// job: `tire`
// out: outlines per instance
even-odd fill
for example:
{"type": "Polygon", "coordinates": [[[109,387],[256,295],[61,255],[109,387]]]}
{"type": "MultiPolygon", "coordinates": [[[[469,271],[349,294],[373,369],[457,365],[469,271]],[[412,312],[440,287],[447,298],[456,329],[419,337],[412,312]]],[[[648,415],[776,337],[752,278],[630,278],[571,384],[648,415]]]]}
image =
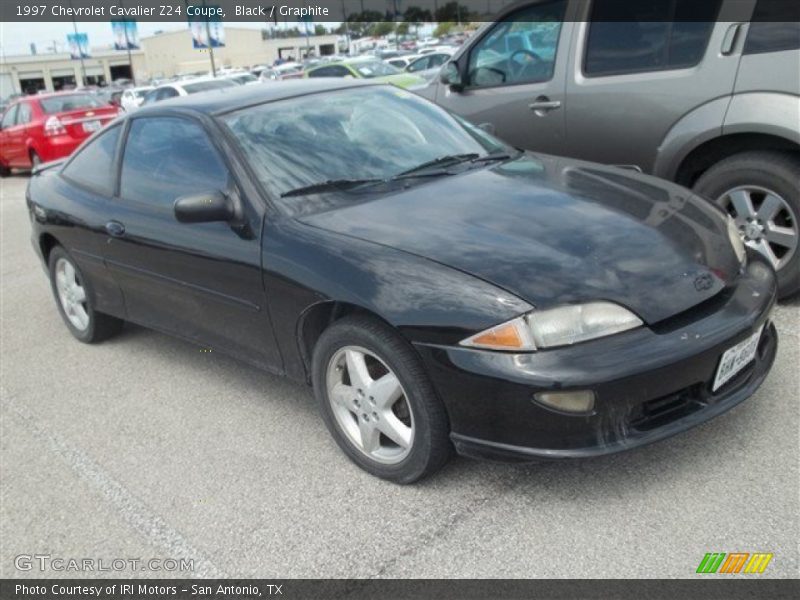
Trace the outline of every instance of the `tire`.
{"type": "Polygon", "coordinates": [[[10,176],[11,172],[10,168],[4,165],[0,164],[0,177],[3,178],[10,176]]]}
{"type": "Polygon", "coordinates": [[[323,332],[314,349],[312,365],[313,386],[325,423],[338,445],[351,460],[366,471],[378,477],[402,484],[412,483],[432,474],[443,466],[449,459],[452,449],[449,439],[449,424],[444,406],[438,398],[418,356],[410,345],[390,327],[376,319],[362,316],[349,316],[336,322],[323,332]],[[357,386],[359,380],[350,379],[349,356],[347,348],[356,353],[363,350],[371,379],[364,379],[368,385],[359,398],[357,386]],[[396,375],[401,395],[393,404],[381,407],[380,387],[373,385],[384,376],[396,375]],[[370,455],[353,438],[363,436],[361,428],[370,426],[363,421],[363,417],[371,418],[371,425],[378,434],[378,450],[370,455]],[[411,431],[410,440],[404,447],[381,432],[389,431],[396,439],[400,430],[411,431]],[[342,387],[343,394],[329,392],[329,382],[340,377],[352,385],[342,387]],[[349,403],[357,404],[359,399],[363,403],[357,408],[349,403]],[[338,401],[346,397],[346,404],[338,401]]]}
{"type": "Polygon", "coordinates": [[[95,311],[92,305],[94,296],[91,289],[91,284],[81,273],[75,262],[62,246],[56,246],[51,250],[48,260],[51,287],[59,312],[67,327],[74,337],[83,343],[95,343],[109,338],[118,333],[123,325],[123,320],[95,311]],[[83,291],[84,300],[81,304],[83,308],[82,312],[76,309],[72,316],[67,313],[67,304],[76,304],[62,301],[59,289],[58,272],[63,266],[69,265],[74,273],[74,280],[83,291]],[[86,319],[86,324],[82,327],[75,321],[82,319],[84,314],[86,319]]]}
{"type": "MultiPolygon", "coordinates": [[[[781,256],[777,267],[779,298],[784,299],[800,290],[800,158],[789,153],[774,151],[753,151],[737,154],[719,162],[709,169],[699,178],[694,186],[696,192],[727,208],[731,214],[738,213],[728,192],[740,188],[753,191],[752,202],[753,207],[763,206],[764,192],[771,192],[782,200],[782,209],[776,216],[775,224],[794,230],[794,250],[781,256]]],[[[762,240],[745,238],[749,245],[762,244],[762,240]]],[[[771,246],[779,252],[784,252],[784,246],[771,246]]],[[[743,222],[736,221],[741,226],[743,222]]]]}
{"type": "Polygon", "coordinates": [[[41,157],[37,154],[35,150],[31,150],[30,154],[31,164],[31,169],[32,171],[42,164],[41,157]]]}

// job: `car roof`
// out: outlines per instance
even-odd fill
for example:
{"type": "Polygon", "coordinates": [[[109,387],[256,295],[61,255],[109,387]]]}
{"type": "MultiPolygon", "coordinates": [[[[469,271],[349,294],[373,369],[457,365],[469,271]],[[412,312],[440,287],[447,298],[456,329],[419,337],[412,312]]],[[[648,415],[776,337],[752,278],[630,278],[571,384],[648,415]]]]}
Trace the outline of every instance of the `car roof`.
{"type": "Polygon", "coordinates": [[[262,85],[240,86],[228,87],[169,99],[144,106],[136,111],[135,116],[143,116],[150,112],[159,112],[166,108],[187,109],[211,115],[235,110],[249,106],[301,96],[335,90],[372,85],[377,83],[350,79],[319,78],[317,79],[300,79],[281,81],[262,85]]]}

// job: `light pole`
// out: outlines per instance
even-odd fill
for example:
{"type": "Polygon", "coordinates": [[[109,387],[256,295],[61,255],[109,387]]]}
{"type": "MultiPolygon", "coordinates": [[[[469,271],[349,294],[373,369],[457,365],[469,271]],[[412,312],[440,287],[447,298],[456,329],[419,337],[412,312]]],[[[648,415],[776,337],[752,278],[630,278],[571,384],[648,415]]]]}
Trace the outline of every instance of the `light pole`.
{"type": "MultiPolygon", "coordinates": [[[[123,21],[124,30],[126,47],[129,64],[131,79],[134,86],[136,85],[135,75],[133,66],[130,46],[131,46],[128,34],[127,21],[123,21]]],[[[124,9],[124,4],[123,0],[120,0],[120,6],[124,9]]]]}
{"type": "Polygon", "coordinates": [[[80,44],[78,38],[78,33],[76,21],[74,15],[74,10],[72,6],[72,0],[69,0],[69,6],[73,15],[72,19],[74,32],[75,36],[75,42],[77,47],[81,65],[81,87],[85,86],[86,82],[86,73],[84,60],[83,55],[80,44]]]}

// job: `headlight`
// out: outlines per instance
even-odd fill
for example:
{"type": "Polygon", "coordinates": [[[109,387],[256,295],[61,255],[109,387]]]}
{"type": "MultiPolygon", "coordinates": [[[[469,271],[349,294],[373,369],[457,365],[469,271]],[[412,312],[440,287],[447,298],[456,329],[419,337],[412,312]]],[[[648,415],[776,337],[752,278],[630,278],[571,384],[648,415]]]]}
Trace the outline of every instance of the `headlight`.
{"type": "Polygon", "coordinates": [[[746,256],[745,246],[737,227],[733,218],[729,215],[727,219],[727,231],[730,242],[740,264],[744,264],[746,256]]]}
{"type": "Polygon", "coordinates": [[[636,315],[621,306],[608,302],[594,302],[578,305],[570,305],[542,311],[536,311],[481,332],[462,341],[461,345],[479,348],[512,351],[529,351],[549,347],[569,345],[614,334],[641,326],[643,322],[636,315]]]}

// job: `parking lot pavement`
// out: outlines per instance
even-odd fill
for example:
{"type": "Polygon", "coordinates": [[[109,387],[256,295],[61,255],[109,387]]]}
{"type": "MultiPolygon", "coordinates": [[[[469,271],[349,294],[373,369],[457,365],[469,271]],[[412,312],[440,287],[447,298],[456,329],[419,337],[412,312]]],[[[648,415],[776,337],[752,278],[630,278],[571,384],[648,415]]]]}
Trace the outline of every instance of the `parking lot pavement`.
{"type": "Polygon", "coordinates": [[[0,543],[0,577],[83,575],[79,573],[15,571],[13,558],[22,553],[69,558],[193,558],[194,573],[102,573],[106,575],[289,577],[691,577],[705,552],[774,552],[765,576],[798,576],[800,423],[800,300],[780,306],[774,316],[781,337],[776,366],[760,391],[749,401],[712,422],[674,438],[634,452],[586,461],[515,466],[456,459],[434,479],[405,488],[370,477],[347,461],[327,433],[308,389],[166,336],[133,326],[109,342],[90,347],[73,340],[58,316],[46,278],[29,244],[30,229],[24,202],[25,177],[2,180],[0,263],[1,294],[0,543]]]}

